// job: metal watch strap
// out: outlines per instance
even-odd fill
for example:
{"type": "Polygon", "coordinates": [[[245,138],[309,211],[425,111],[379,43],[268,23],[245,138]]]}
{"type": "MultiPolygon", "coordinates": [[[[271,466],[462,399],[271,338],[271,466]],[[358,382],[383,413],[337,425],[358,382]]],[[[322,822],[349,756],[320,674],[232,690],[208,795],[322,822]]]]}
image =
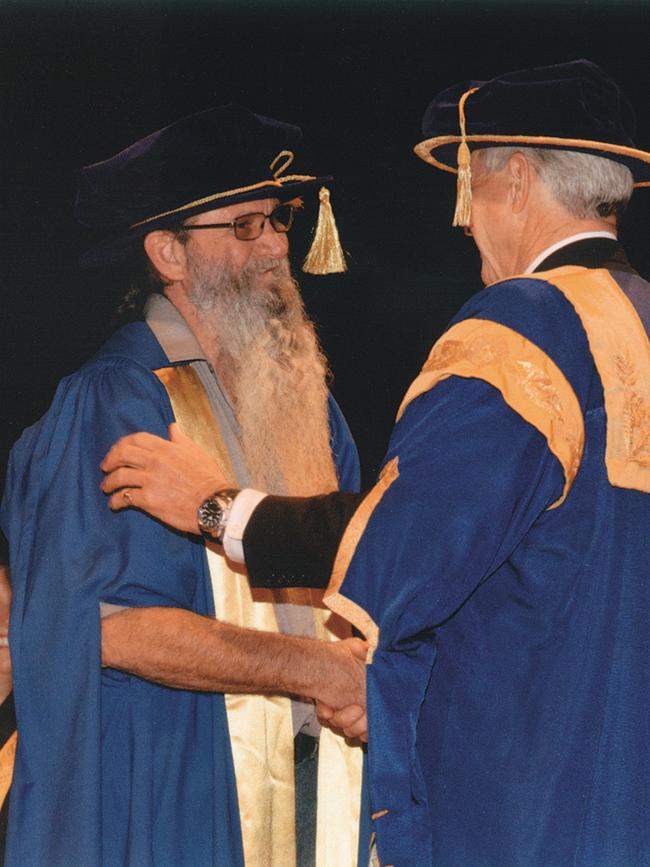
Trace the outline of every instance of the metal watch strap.
{"type": "Polygon", "coordinates": [[[240,489],[221,489],[208,497],[199,507],[197,511],[197,520],[199,528],[204,535],[214,541],[222,543],[233,502],[240,489]]]}

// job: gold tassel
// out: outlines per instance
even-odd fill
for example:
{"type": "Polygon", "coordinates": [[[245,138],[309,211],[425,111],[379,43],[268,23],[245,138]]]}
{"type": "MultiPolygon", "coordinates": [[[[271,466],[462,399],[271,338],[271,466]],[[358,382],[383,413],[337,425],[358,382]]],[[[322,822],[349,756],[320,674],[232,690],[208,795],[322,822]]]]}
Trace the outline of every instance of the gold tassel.
{"type": "Polygon", "coordinates": [[[302,266],[304,272],[314,274],[322,274],[341,273],[347,270],[344,254],[340,243],[339,236],[330,201],[330,194],[328,188],[322,187],[319,193],[320,206],[317,224],[313,242],[302,266]]]}
{"type": "Polygon", "coordinates": [[[468,227],[470,223],[472,199],[471,186],[471,171],[470,152],[467,144],[464,140],[459,146],[457,161],[458,165],[457,186],[457,193],[455,211],[452,226],[468,227]]]}
{"type": "Polygon", "coordinates": [[[471,185],[471,155],[466,140],[466,129],[465,104],[469,96],[480,88],[476,87],[468,90],[461,97],[458,105],[461,142],[458,149],[457,162],[458,167],[457,184],[457,193],[455,211],[452,226],[468,227],[470,223],[472,198],[471,185]]]}

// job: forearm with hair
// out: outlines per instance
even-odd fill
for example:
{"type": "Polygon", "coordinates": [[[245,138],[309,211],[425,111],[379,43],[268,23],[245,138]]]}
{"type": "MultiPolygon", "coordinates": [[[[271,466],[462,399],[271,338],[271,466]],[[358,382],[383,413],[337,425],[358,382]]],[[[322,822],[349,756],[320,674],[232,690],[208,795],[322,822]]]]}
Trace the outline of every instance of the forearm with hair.
{"type": "Polygon", "coordinates": [[[102,619],[102,664],[172,687],[195,690],[237,693],[290,693],[323,700],[336,698],[331,685],[342,676],[338,663],[345,664],[333,646],[310,638],[257,631],[238,627],[181,609],[157,608],[128,609],[102,619]]]}

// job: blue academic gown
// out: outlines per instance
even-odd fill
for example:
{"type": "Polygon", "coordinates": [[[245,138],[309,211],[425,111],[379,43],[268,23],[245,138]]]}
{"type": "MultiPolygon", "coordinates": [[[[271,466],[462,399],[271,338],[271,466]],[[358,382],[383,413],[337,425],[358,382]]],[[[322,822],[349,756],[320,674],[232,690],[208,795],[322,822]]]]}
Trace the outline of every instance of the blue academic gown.
{"type": "MultiPolygon", "coordinates": [[[[378,626],[378,645],[368,671],[370,793],[381,863],[398,867],[638,867],[650,863],[650,495],[610,484],[605,470],[606,418],[601,384],[580,319],[566,298],[545,279],[514,279],[486,288],[467,303],[454,320],[479,319],[502,324],[531,341],[561,369],[576,395],[585,427],[585,445],[578,473],[565,502],[549,511],[561,495],[566,477],[544,436],[509,406],[500,391],[478,378],[450,377],[411,402],[393,432],[385,463],[398,459],[399,473],[371,513],[339,591],[378,626]]],[[[649,329],[650,286],[635,276],[614,273],[649,329]]]]}
{"type": "MultiPolygon", "coordinates": [[[[198,538],[175,532],[134,509],[112,514],[100,490],[100,461],[117,438],[141,429],[164,437],[174,417],[165,390],[151,370],[170,364],[148,326],[140,321],[123,327],[83,369],[61,382],[51,407],[39,422],[25,432],[11,453],[1,524],[9,540],[13,590],[11,641],[19,739],[9,819],[7,865],[174,867],[243,867],[237,800],[223,695],[167,688],[101,665],[99,603],[103,602],[132,607],[171,606],[210,616],[214,612],[204,547],[198,538]]],[[[358,461],[349,431],[333,400],[330,413],[334,449],[342,488],[358,487],[358,461]]]]}

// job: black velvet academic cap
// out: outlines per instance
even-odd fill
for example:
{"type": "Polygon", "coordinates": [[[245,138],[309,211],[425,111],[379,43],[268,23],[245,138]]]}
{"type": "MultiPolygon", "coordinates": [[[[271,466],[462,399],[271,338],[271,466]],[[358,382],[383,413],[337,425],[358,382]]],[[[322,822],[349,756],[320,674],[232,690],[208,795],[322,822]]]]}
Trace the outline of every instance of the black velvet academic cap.
{"type": "Polygon", "coordinates": [[[464,94],[473,89],[464,101],[465,139],[470,150],[500,146],[523,146],[560,149],[590,153],[625,164],[630,168],[637,186],[650,184],[650,154],[635,147],[635,120],[632,108],[616,83],[596,65],[585,59],[555,65],[511,72],[488,81],[464,81],[439,93],[426,109],[422,127],[426,139],[414,148],[419,157],[441,169],[456,172],[458,147],[462,140],[460,103],[464,94]]]}
{"type": "Polygon", "coordinates": [[[76,219],[102,239],[83,255],[82,263],[88,265],[111,264],[129,254],[137,241],[152,230],[179,225],[192,215],[241,202],[269,198],[289,200],[331,179],[287,172],[302,138],[301,130],[296,126],[256,114],[241,106],[231,104],[213,108],[188,116],[144,138],[107,160],[82,168],[75,206],[76,219]]]}

